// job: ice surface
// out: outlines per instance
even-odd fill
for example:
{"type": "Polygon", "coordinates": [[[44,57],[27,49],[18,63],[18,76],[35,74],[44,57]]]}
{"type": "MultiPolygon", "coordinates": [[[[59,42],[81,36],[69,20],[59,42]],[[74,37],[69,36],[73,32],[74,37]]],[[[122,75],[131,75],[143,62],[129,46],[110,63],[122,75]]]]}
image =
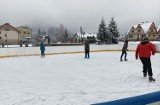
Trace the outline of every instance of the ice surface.
{"type": "Polygon", "coordinates": [[[104,102],[123,98],[140,95],[156,91],[158,91],[160,86],[160,63],[160,54],[155,54],[157,55],[151,57],[153,72],[156,82],[151,84],[148,79],[143,77],[142,72],[142,65],[140,61],[135,59],[135,52],[128,52],[128,62],[120,62],[120,58],[121,52],[97,52],[95,53],[91,53],[91,59],[84,59],[84,54],[74,54],[54,55],[46,56],[46,58],[42,58],[39,56],[20,57],[4,58],[0,59],[0,105],[89,105],[95,103],[104,102]]]}

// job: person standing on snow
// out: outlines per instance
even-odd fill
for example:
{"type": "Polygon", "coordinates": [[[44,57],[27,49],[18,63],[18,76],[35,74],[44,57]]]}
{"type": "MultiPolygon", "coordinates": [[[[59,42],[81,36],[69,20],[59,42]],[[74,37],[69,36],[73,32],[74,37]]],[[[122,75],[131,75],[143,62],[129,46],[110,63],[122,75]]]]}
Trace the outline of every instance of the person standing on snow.
{"type": "Polygon", "coordinates": [[[128,46],[128,40],[126,39],[125,41],[122,49],[122,53],[120,59],[121,63],[123,60],[122,59],[124,54],[125,54],[124,59],[126,62],[127,60],[127,52],[128,48],[127,50],[128,46]]]}
{"type": "Polygon", "coordinates": [[[139,55],[139,57],[143,65],[143,69],[142,73],[143,71],[143,76],[146,77],[147,76],[147,72],[149,76],[149,81],[154,81],[156,80],[152,77],[153,75],[152,70],[150,57],[151,55],[155,55],[156,51],[156,49],[154,45],[150,42],[149,43],[149,38],[148,37],[144,37],[141,42],[142,43],[138,44],[136,51],[136,52],[135,56],[137,60],[139,55]]]}
{"type": "Polygon", "coordinates": [[[45,46],[43,42],[41,42],[40,46],[41,54],[41,58],[44,57],[45,57],[45,46]]]}
{"type": "Polygon", "coordinates": [[[85,58],[90,58],[89,51],[90,53],[90,48],[89,41],[87,39],[85,42],[85,47],[84,45],[85,51],[85,58]]]}

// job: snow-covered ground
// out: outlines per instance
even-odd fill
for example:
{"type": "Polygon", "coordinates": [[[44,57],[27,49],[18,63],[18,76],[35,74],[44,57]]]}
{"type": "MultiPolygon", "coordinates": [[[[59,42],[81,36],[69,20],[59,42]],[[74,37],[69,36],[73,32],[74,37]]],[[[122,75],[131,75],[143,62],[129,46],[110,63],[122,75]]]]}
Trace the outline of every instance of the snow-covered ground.
{"type": "Polygon", "coordinates": [[[144,78],[142,75],[142,65],[139,59],[135,61],[134,52],[128,52],[128,62],[119,62],[121,52],[98,52],[96,53],[91,53],[91,59],[84,59],[84,54],[74,54],[54,55],[50,55],[45,58],[40,58],[40,56],[18,57],[8,58],[4,58],[0,59],[0,105],[89,105],[95,103],[104,102],[134,96],[140,95],[156,91],[159,91],[160,83],[160,54],[157,54],[151,58],[153,71],[156,82],[153,83],[149,82],[148,78],[144,78]]]}

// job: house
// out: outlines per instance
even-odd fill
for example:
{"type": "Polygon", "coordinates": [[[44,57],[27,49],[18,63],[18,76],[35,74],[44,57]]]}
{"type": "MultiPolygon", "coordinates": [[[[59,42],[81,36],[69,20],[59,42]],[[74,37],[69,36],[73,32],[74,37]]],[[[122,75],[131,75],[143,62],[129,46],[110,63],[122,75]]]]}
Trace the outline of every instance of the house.
{"type": "Polygon", "coordinates": [[[86,33],[82,34],[80,33],[76,33],[73,37],[72,42],[77,43],[85,43],[83,42],[87,39],[90,40],[91,43],[95,43],[97,38],[97,34],[95,33],[86,33]]]}
{"type": "Polygon", "coordinates": [[[31,39],[32,35],[32,29],[28,28],[30,27],[25,26],[21,26],[16,28],[20,31],[20,40],[29,39],[31,39]]]}
{"type": "Polygon", "coordinates": [[[160,41],[160,26],[157,28],[157,32],[155,40],[158,41],[160,41]]]}
{"type": "Polygon", "coordinates": [[[20,36],[19,38],[20,31],[19,30],[8,23],[6,23],[0,26],[0,45],[8,45],[15,44],[19,44],[20,36]]]}
{"type": "Polygon", "coordinates": [[[157,29],[154,23],[155,22],[142,22],[142,23],[135,25],[131,26],[131,27],[128,32],[127,34],[128,40],[132,41],[136,41],[140,40],[144,37],[148,37],[150,40],[154,40],[157,36],[156,37],[157,31],[157,29]]]}

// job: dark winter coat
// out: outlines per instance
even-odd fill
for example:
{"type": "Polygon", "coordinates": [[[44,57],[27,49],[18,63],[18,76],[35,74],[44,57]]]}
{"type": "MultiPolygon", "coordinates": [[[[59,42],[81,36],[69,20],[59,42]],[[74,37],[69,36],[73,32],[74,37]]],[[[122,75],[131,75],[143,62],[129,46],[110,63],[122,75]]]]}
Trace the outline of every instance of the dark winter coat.
{"type": "Polygon", "coordinates": [[[128,45],[128,41],[125,41],[124,45],[123,46],[122,51],[127,51],[128,45]]]}
{"type": "Polygon", "coordinates": [[[142,43],[138,44],[136,51],[136,56],[135,54],[137,60],[139,55],[140,58],[141,57],[150,58],[150,56],[155,54],[156,53],[156,49],[154,45],[152,43],[148,42],[140,42],[142,43]]]}
{"type": "Polygon", "coordinates": [[[85,43],[85,50],[89,51],[90,49],[89,42],[87,40],[85,43]]]}
{"type": "Polygon", "coordinates": [[[41,51],[45,51],[45,46],[42,42],[40,45],[40,49],[41,51]]]}

